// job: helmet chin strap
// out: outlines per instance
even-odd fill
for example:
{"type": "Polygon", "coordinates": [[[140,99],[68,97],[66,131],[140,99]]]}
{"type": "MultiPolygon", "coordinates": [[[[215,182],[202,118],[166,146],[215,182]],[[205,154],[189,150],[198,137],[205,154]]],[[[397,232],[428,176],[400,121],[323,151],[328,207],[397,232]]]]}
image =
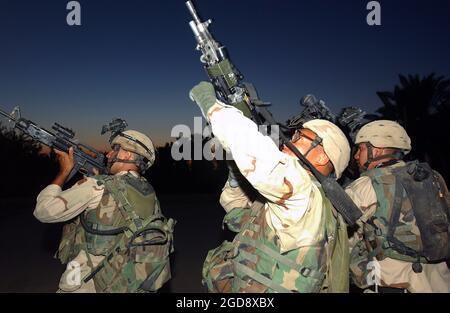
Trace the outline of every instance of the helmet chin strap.
{"type": "MultiPolygon", "coordinates": [[[[120,159],[117,157],[120,149],[121,149],[120,145],[118,145],[114,147],[114,152],[112,156],[108,161],[107,166],[108,173],[110,173],[112,167],[114,163],[120,163],[133,164],[137,166],[140,173],[144,173],[147,169],[147,165],[144,159],[144,157],[138,155],[138,157],[134,160],[128,160],[120,159]]],[[[122,150],[127,151],[129,150],[126,150],[122,148],[122,150]]]]}
{"type": "Polygon", "coordinates": [[[309,148],[304,155],[306,158],[307,156],[311,151],[322,143],[323,139],[317,135],[316,134],[316,138],[312,141],[310,146],[309,148]]]}
{"type": "MultiPolygon", "coordinates": [[[[306,158],[311,151],[318,146],[322,144],[323,140],[320,136],[316,135],[316,138],[311,142],[310,146],[306,152],[306,153],[303,154],[305,158],[306,158]]],[[[336,177],[335,171],[333,171],[329,176],[336,177]]]]}
{"type": "Polygon", "coordinates": [[[397,160],[402,158],[403,154],[402,152],[398,152],[393,154],[387,154],[376,157],[373,157],[373,150],[374,146],[369,143],[367,143],[367,160],[363,166],[362,169],[365,171],[367,171],[371,163],[375,162],[376,161],[387,159],[393,159],[391,158],[397,159],[397,160]]]}

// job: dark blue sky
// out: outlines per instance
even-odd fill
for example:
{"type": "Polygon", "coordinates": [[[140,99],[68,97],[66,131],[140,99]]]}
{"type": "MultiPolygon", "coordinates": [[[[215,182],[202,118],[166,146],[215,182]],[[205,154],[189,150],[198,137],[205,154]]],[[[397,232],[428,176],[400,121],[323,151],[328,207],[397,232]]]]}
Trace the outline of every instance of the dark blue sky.
{"type": "MultiPolygon", "coordinates": [[[[206,78],[195,50],[195,42],[188,24],[190,17],[182,0],[151,1],[147,0],[79,0],[82,7],[82,27],[69,27],[66,23],[66,0],[0,0],[0,107],[8,110],[20,103],[24,116],[48,128],[56,121],[74,128],[83,141],[97,146],[108,141],[99,134],[100,127],[114,117],[124,117],[132,128],[147,132],[158,145],[170,139],[170,130],[176,124],[192,125],[194,115],[199,115],[199,111],[188,99],[188,92],[193,85],[206,78]]],[[[382,8],[382,27],[369,27],[366,23],[366,0],[310,0],[306,1],[268,0],[198,0],[196,3],[202,18],[214,18],[211,30],[218,41],[227,46],[233,61],[249,81],[254,83],[263,99],[274,104],[271,109],[277,119],[283,121],[299,111],[299,99],[309,92],[325,100],[330,107],[336,111],[345,106],[359,106],[372,113],[381,103],[374,92],[393,89],[400,73],[425,75],[433,72],[450,77],[450,6],[448,0],[380,1],[382,8]]]]}

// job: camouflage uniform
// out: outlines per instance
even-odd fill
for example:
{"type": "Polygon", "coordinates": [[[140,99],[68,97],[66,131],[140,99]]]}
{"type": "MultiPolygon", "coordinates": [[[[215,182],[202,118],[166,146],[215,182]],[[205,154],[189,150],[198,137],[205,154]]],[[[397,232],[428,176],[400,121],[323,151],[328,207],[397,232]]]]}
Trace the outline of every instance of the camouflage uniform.
{"type": "Polygon", "coordinates": [[[271,139],[258,132],[256,124],[246,118],[234,107],[215,105],[209,112],[208,117],[211,123],[213,132],[226,150],[231,153],[241,173],[262,197],[253,202],[238,188],[233,188],[227,183],[221,197],[221,202],[228,213],[224,220],[230,229],[238,233],[233,242],[225,242],[219,247],[209,252],[203,268],[203,280],[211,292],[316,292],[321,291],[348,292],[348,239],[344,222],[324,195],[320,184],[300,164],[295,158],[281,152],[271,139]]]}
{"type": "MultiPolygon", "coordinates": [[[[367,279],[369,272],[368,263],[376,259],[379,265],[381,286],[385,286],[406,289],[411,292],[450,292],[450,271],[445,262],[434,264],[421,263],[423,270],[419,273],[414,272],[412,265],[415,260],[392,249],[373,250],[371,242],[379,242],[386,231],[387,223],[390,219],[394,196],[395,178],[390,171],[406,166],[404,162],[401,161],[393,165],[374,169],[362,174],[360,178],[347,187],[346,191],[364,214],[358,230],[350,240],[351,252],[351,263],[350,270],[353,281],[359,288],[366,288],[370,285],[367,279]]],[[[416,251],[420,251],[421,246],[420,233],[412,209],[411,202],[406,198],[402,204],[398,223],[396,227],[395,237],[416,251]]]]}
{"type": "Polygon", "coordinates": [[[64,226],[62,238],[58,252],[58,256],[62,263],[69,263],[66,271],[60,281],[59,292],[120,292],[157,291],[170,277],[169,255],[173,249],[172,244],[173,220],[167,220],[161,213],[158,201],[151,185],[135,172],[122,172],[112,176],[98,176],[81,180],[70,189],[63,191],[56,185],[50,185],[39,194],[34,216],[42,222],[51,223],[62,222],[77,218],[71,223],[64,226]],[[81,271],[81,284],[72,280],[77,271],[81,271]],[[96,274],[88,281],[84,281],[94,270],[96,274]],[[74,264],[80,268],[74,269],[74,264]]]}

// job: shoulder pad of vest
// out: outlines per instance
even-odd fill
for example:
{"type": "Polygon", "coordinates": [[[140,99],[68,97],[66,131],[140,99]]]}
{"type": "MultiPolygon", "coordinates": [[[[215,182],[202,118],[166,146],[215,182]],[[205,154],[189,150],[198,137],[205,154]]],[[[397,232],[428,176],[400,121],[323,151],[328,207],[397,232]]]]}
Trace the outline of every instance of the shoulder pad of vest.
{"type": "Polygon", "coordinates": [[[424,180],[430,177],[433,173],[433,171],[428,163],[425,162],[421,163],[417,161],[413,161],[406,163],[406,166],[405,166],[393,169],[393,174],[397,176],[403,176],[406,178],[411,178],[414,180],[419,182],[424,180]]]}
{"type": "Polygon", "coordinates": [[[129,185],[144,195],[148,195],[154,193],[154,189],[152,186],[145,178],[141,177],[136,177],[130,174],[128,174],[121,176],[121,177],[127,185],[129,185]]]}

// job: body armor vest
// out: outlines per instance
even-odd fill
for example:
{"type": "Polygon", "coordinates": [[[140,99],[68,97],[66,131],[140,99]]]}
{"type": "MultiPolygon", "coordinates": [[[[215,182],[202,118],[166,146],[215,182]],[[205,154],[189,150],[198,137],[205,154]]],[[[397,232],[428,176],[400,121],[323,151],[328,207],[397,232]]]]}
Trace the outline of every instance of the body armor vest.
{"type": "Polygon", "coordinates": [[[281,254],[277,236],[274,230],[270,228],[266,221],[266,210],[263,202],[256,201],[250,210],[237,208],[229,212],[224,220],[232,231],[239,231],[233,242],[225,242],[218,248],[210,251],[204,265],[203,272],[204,282],[208,287],[209,291],[218,292],[280,292],[284,293],[295,292],[317,292],[326,290],[332,292],[348,292],[348,241],[345,224],[341,216],[336,213],[328,199],[324,195],[319,183],[315,182],[321,192],[323,201],[319,240],[314,245],[294,249],[281,254]]]}
{"type": "MultiPolygon", "coordinates": [[[[99,205],[95,210],[91,210],[86,212],[80,216],[81,223],[85,232],[87,247],[89,253],[95,255],[105,255],[114,245],[116,240],[116,236],[123,234],[127,226],[128,221],[131,217],[117,202],[112,194],[113,190],[109,190],[107,186],[99,205]]],[[[144,220],[151,216],[160,212],[155,193],[151,185],[144,179],[128,175],[116,176],[112,180],[108,177],[99,177],[100,182],[107,178],[111,183],[111,187],[120,190],[126,194],[126,200],[138,218],[144,220]]]]}
{"type": "Polygon", "coordinates": [[[175,224],[174,220],[165,218],[161,213],[160,207],[152,186],[143,178],[128,173],[124,175],[105,176],[96,176],[99,185],[104,185],[105,189],[101,201],[96,209],[83,212],[74,222],[64,227],[58,255],[62,263],[67,263],[83,250],[93,255],[105,256],[104,262],[95,268],[87,280],[94,279],[97,291],[102,292],[133,292],[139,288],[149,291],[155,291],[163,285],[170,277],[169,255],[173,250],[173,228],[175,224]],[[115,257],[121,260],[120,264],[115,261],[115,257]]]}

